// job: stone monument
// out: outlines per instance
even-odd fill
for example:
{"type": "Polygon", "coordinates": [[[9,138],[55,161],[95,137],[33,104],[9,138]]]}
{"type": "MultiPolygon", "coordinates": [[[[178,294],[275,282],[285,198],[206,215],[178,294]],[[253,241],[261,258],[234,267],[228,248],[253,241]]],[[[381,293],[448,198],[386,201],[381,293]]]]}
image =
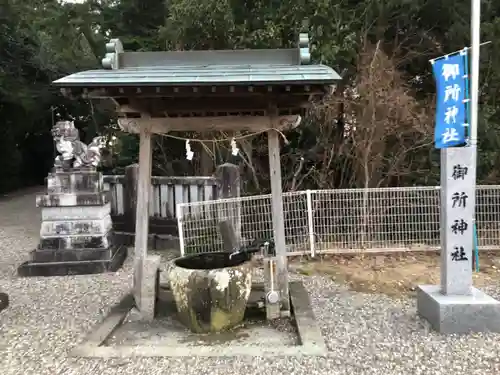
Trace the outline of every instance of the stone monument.
{"type": "Polygon", "coordinates": [[[475,159],[476,152],[473,146],[468,147],[446,148],[441,150],[441,285],[422,285],[417,288],[417,306],[418,314],[427,320],[434,329],[442,333],[495,332],[500,332],[500,302],[474,287],[472,283],[473,233],[475,203],[475,159]]]}
{"type": "Polygon", "coordinates": [[[71,121],[60,121],[53,127],[52,134],[59,154],[55,159],[54,167],[47,179],[47,194],[37,196],[36,203],[42,210],[42,220],[39,245],[31,254],[31,260],[22,264],[18,270],[19,276],[50,276],[99,273],[119,270],[128,254],[126,248],[114,243],[111,214],[110,192],[104,190],[103,177],[96,169],[100,161],[100,149],[103,144],[103,137],[96,137],[88,146],[79,140],[79,132],[71,121]]]}
{"type": "MultiPolygon", "coordinates": [[[[441,285],[420,285],[417,291],[417,313],[427,320],[433,328],[442,333],[460,333],[494,331],[500,333],[500,302],[473,287],[472,279],[476,193],[477,121],[478,94],[479,90],[478,71],[469,76],[468,63],[468,48],[431,60],[437,89],[436,104],[435,147],[441,151],[441,194],[440,198],[441,210],[440,224],[441,238],[441,285]],[[469,97],[469,79],[472,83],[469,97]]],[[[479,68],[477,60],[473,65],[479,68]]]]}

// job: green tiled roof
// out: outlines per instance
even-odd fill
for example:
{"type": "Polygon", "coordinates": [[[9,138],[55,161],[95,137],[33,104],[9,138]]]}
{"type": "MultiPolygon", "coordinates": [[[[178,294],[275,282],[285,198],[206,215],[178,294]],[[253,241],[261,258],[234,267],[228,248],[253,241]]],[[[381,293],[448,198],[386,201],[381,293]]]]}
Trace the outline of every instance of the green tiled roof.
{"type": "Polygon", "coordinates": [[[107,69],[86,71],[73,74],[55,81],[54,85],[65,87],[127,86],[150,86],[215,85],[255,85],[278,84],[331,84],[341,79],[337,72],[325,65],[301,65],[279,64],[274,65],[264,64],[240,65],[218,65],[182,66],[126,67],[113,70],[107,69]]]}

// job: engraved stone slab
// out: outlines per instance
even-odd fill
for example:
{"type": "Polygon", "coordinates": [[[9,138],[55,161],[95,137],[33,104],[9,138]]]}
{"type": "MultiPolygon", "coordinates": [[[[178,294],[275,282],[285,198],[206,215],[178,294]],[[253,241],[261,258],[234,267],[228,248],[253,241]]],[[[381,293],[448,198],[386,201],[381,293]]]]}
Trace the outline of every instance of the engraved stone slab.
{"type": "Polygon", "coordinates": [[[86,206],[80,207],[76,206],[56,207],[42,207],[42,221],[55,220],[97,220],[102,219],[110,214],[111,210],[111,203],[106,204],[101,206],[86,206]]]}
{"type": "Polygon", "coordinates": [[[87,235],[73,236],[64,236],[44,238],[40,239],[39,249],[44,250],[58,250],[81,249],[106,249],[113,245],[112,237],[112,233],[104,235],[91,236],[87,235]]]}
{"type": "Polygon", "coordinates": [[[55,237],[62,235],[103,235],[112,230],[112,220],[110,214],[101,219],[89,220],[65,220],[43,221],[41,226],[40,235],[42,238],[55,237]]]}
{"type": "MultiPolygon", "coordinates": [[[[226,163],[217,167],[215,174],[218,182],[218,195],[219,199],[234,198],[240,196],[240,174],[238,166],[230,163],[226,163]]],[[[217,205],[218,222],[229,222],[231,225],[236,239],[236,243],[235,247],[238,247],[241,241],[241,202],[236,201],[229,203],[228,202],[217,205]]]]}
{"type": "Polygon", "coordinates": [[[453,295],[467,295],[471,294],[472,280],[473,234],[475,203],[475,147],[461,147],[459,148],[446,148],[441,150],[441,204],[442,208],[441,227],[442,234],[441,267],[441,284],[443,293],[453,295]]]}
{"type": "Polygon", "coordinates": [[[58,172],[49,174],[47,180],[47,192],[50,194],[57,193],[55,194],[66,193],[97,193],[103,191],[103,178],[102,173],[93,171],[92,172],[86,171],[74,171],[70,172],[58,172]]]}
{"type": "Polygon", "coordinates": [[[36,197],[36,207],[60,207],[83,206],[95,206],[104,205],[111,201],[111,195],[109,191],[103,191],[105,192],[93,193],[79,193],[40,195],[36,197]]]}

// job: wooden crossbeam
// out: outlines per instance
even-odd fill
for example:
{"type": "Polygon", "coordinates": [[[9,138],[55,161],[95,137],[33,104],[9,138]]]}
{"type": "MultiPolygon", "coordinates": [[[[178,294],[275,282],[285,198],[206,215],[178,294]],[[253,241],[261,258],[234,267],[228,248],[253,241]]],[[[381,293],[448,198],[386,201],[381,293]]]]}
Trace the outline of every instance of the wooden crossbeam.
{"type": "Polygon", "coordinates": [[[301,120],[301,115],[289,115],[287,116],[278,116],[274,118],[267,116],[243,116],[197,117],[155,118],[124,118],[118,119],[118,124],[123,131],[138,134],[142,128],[146,128],[149,132],[158,134],[167,133],[173,131],[194,131],[198,132],[219,131],[248,131],[255,132],[273,129],[283,130],[292,129],[299,125],[301,120]]]}

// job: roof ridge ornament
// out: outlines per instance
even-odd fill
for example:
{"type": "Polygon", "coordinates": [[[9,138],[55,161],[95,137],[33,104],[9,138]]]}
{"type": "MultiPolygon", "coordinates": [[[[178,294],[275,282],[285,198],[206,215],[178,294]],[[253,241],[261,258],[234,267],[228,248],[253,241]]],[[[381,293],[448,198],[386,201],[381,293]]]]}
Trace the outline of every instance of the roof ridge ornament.
{"type": "Polygon", "coordinates": [[[311,63],[311,58],[309,46],[310,46],[309,36],[308,32],[301,32],[299,35],[298,47],[299,51],[299,64],[302,65],[307,65],[311,63]]]}
{"type": "Polygon", "coordinates": [[[111,39],[106,45],[106,52],[105,56],[102,60],[102,65],[104,69],[114,70],[119,69],[119,54],[124,52],[123,45],[119,39],[111,39]]]}

